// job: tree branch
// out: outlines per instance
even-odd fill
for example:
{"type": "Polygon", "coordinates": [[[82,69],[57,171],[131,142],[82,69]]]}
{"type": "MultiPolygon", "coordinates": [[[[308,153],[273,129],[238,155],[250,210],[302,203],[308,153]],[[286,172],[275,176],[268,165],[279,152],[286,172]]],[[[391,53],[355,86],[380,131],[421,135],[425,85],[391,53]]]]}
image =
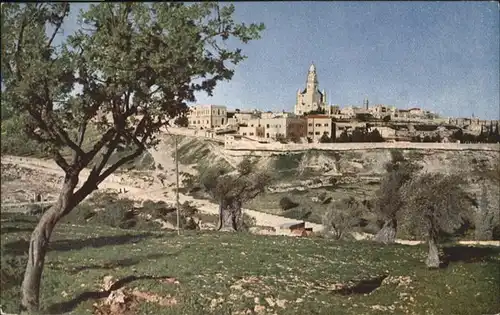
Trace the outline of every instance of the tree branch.
{"type": "Polygon", "coordinates": [[[85,155],[85,162],[86,162],[85,166],[89,163],[106,144],[107,143],[114,141],[118,141],[120,139],[113,139],[113,138],[116,134],[116,133],[115,129],[109,129],[101,138],[98,142],[94,144],[93,149],[88,152],[85,155]]]}
{"type": "MultiPolygon", "coordinates": [[[[77,145],[80,149],[82,146],[85,135],[87,126],[87,121],[84,121],[79,127],[79,133],[77,139],[77,145]]],[[[72,162],[74,164],[78,161],[78,157],[79,157],[76,151],[73,151],[72,162]]]]}
{"type": "Polygon", "coordinates": [[[53,158],[59,167],[65,171],[65,173],[69,173],[70,171],[70,167],[67,162],[58,151],[54,151],[53,154],[53,158]]]}
{"type": "Polygon", "coordinates": [[[138,157],[146,150],[143,146],[142,148],[136,149],[137,150],[133,153],[121,159],[107,169],[100,175],[99,176],[96,184],[99,184],[120,167],[126,163],[133,160],[138,157]]]}
{"type": "Polygon", "coordinates": [[[101,160],[98,165],[96,164],[93,168],[91,172],[92,173],[94,173],[96,179],[101,172],[104,167],[109,159],[111,155],[114,151],[119,143],[120,139],[120,135],[116,134],[109,144],[107,149],[106,151],[102,156],[101,160]]]}
{"type": "Polygon", "coordinates": [[[46,46],[46,48],[49,48],[51,45],[56,35],[63,23],[66,10],[69,4],[67,3],[69,2],[64,2],[63,12],[62,15],[57,23],[54,31],[46,46]]]}

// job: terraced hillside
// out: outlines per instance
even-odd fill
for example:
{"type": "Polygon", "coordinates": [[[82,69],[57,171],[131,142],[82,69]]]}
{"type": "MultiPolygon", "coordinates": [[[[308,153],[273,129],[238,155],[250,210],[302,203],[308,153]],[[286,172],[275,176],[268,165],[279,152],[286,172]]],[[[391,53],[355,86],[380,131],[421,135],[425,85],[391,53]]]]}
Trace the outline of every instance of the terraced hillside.
{"type": "MultiPolygon", "coordinates": [[[[220,164],[230,167],[236,165],[246,157],[253,161],[258,169],[263,170],[267,169],[275,177],[275,181],[267,193],[260,195],[246,206],[247,208],[298,218],[314,209],[312,216],[307,218],[309,221],[319,223],[322,211],[326,208],[317,203],[318,196],[325,194],[335,200],[347,197],[354,197],[359,200],[369,200],[378,187],[380,178],[385,172],[384,165],[392,159],[395,150],[380,149],[347,151],[326,151],[312,150],[282,154],[254,151],[237,151],[225,150],[221,144],[202,138],[180,136],[179,153],[181,163],[192,164],[197,163],[201,166],[220,164]],[[279,200],[286,196],[299,205],[290,213],[283,212],[280,208],[279,200]]],[[[423,166],[422,171],[451,173],[461,172],[467,177],[477,172],[491,169],[498,163],[500,156],[499,151],[464,151],[426,150],[405,150],[399,149],[396,153],[423,166]]],[[[167,137],[165,141],[171,147],[165,150],[173,152],[173,140],[167,137]]]]}

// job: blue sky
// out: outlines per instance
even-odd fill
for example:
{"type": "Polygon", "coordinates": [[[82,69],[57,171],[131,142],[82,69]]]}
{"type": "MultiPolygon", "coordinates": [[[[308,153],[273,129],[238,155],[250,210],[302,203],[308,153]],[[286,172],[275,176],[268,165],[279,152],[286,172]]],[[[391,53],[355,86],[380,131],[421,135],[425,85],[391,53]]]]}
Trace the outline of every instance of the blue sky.
{"type": "MultiPolygon", "coordinates": [[[[256,108],[266,110],[293,110],[297,90],[304,87],[308,68],[312,61],[316,64],[320,88],[327,91],[329,104],[350,105],[361,105],[364,97],[368,97],[371,104],[381,104],[394,105],[401,108],[420,107],[434,111],[444,116],[463,117],[475,116],[490,119],[500,119],[500,67],[499,54],[500,40],[499,5],[495,2],[388,2],[242,2],[236,4],[236,20],[244,22],[262,22],[267,26],[260,40],[240,45],[248,59],[238,65],[232,81],[219,83],[212,98],[204,94],[198,95],[198,103],[226,105],[231,108],[256,108]]],[[[65,27],[65,35],[76,29],[76,12],[82,6],[73,4],[72,13],[65,27]]]]}

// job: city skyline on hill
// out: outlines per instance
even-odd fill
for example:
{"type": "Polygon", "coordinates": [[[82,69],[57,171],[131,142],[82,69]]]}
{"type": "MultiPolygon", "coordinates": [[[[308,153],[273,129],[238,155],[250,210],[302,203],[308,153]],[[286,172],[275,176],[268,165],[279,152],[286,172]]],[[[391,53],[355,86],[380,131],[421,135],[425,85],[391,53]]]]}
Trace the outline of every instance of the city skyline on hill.
{"type": "MultiPolygon", "coordinates": [[[[242,2],[236,4],[235,21],[248,23],[263,22],[266,26],[261,39],[247,44],[237,44],[249,58],[236,67],[233,79],[229,82],[219,82],[212,98],[203,93],[197,94],[197,104],[223,104],[230,108],[256,108],[262,110],[293,111],[298,89],[304,89],[309,66],[313,61],[318,71],[319,88],[326,90],[329,104],[362,106],[363,99],[368,98],[371,104],[381,104],[392,105],[402,109],[416,107],[423,108],[447,117],[479,117],[483,119],[500,119],[499,105],[500,101],[499,20],[499,5],[494,2],[242,2]]],[[[90,5],[73,3],[70,14],[64,26],[64,37],[78,29],[77,18],[79,10],[90,5]]],[[[230,41],[229,46],[236,45],[230,41]]]]}

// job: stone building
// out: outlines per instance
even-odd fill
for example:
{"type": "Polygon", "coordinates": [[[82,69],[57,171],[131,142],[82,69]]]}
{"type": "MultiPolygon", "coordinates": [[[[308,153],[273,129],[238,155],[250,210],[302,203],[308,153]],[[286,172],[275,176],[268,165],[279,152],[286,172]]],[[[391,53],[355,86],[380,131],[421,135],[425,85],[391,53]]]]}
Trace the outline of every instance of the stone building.
{"type": "Polygon", "coordinates": [[[312,139],[314,143],[315,142],[319,142],[319,140],[324,134],[331,138],[336,138],[336,128],[335,124],[332,119],[332,118],[327,115],[308,115],[307,118],[307,137],[312,139]]]}
{"type": "Polygon", "coordinates": [[[317,76],[315,65],[311,64],[308,72],[306,84],[306,88],[304,90],[298,89],[295,107],[295,114],[299,116],[311,111],[320,110],[326,110],[327,98],[325,90],[321,91],[320,92],[319,88],[317,76]]]}
{"type": "Polygon", "coordinates": [[[291,138],[298,138],[305,137],[306,133],[306,120],[301,118],[287,117],[279,117],[275,118],[260,119],[262,118],[248,120],[245,126],[240,126],[239,130],[239,134],[243,136],[258,138],[275,139],[278,137],[291,138]]]}
{"type": "Polygon", "coordinates": [[[189,122],[189,127],[192,127],[200,129],[209,129],[216,128],[224,126],[228,123],[227,114],[227,110],[226,106],[218,105],[196,105],[190,109],[190,112],[188,116],[189,122]]]}

